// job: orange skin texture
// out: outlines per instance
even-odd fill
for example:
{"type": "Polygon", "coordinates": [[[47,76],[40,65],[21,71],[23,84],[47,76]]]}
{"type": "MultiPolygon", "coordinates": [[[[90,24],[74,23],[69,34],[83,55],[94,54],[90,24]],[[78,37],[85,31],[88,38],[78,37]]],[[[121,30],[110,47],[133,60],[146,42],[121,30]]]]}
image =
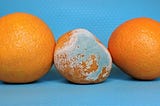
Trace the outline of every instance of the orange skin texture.
{"type": "Polygon", "coordinates": [[[109,50],[113,59],[113,62],[129,75],[136,79],[141,80],[152,80],[158,78],[160,75],[160,26],[159,22],[149,18],[141,17],[143,18],[137,18],[127,21],[114,30],[109,40],[108,47],[109,50]]]}
{"type": "Polygon", "coordinates": [[[48,26],[41,20],[37,17],[30,14],[22,13],[14,13],[1,17],[0,20],[0,80],[10,83],[25,83],[32,82],[39,79],[45,74],[49,71],[53,62],[53,56],[55,45],[55,41],[52,33],[48,26]]]}

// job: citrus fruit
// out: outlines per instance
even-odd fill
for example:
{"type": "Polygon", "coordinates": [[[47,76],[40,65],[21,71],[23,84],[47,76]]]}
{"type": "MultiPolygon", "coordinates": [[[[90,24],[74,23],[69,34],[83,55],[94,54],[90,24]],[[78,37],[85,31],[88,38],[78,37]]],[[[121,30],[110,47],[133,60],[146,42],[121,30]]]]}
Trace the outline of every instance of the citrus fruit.
{"type": "Polygon", "coordinates": [[[74,83],[85,84],[102,82],[103,81],[109,76],[111,68],[112,62],[110,54],[108,51],[99,41],[92,33],[85,29],[76,29],[71,31],[70,31],[61,36],[58,40],[55,48],[54,59],[54,63],[58,71],[68,80],[74,83]]]}
{"type": "Polygon", "coordinates": [[[52,33],[48,26],[40,19],[37,17],[30,14],[24,13],[13,13],[7,15],[0,18],[0,80],[10,83],[26,83],[31,82],[37,80],[42,77],[45,73],[47,73],[51,66],[53,61],[53,55],[55,44],[54,38],[52,33]]]}
{"type": "Polygon", "coordinates": [[[155,20],[154,20],[150,18],[143,17],[139,18],[135,18],[127,21],[122,24],[115,29],[112,34],[109,40],[108,47],[110,52],[113,59],[113,62],[118,66],[125,72],[131,76],[136,79],[143,80],[152,80],[158,78],[160,75],[160,27],[160,23],[155,20]]]}

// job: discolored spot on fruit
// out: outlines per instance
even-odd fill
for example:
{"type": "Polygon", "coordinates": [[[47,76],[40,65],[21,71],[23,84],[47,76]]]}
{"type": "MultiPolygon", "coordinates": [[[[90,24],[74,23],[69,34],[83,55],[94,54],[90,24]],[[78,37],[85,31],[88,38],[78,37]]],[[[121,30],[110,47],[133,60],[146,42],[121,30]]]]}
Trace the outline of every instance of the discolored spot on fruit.
{"type": "MultiPolygon", "coordinates": [[[[103,69],[102,69],[104,66],[108,68],[109,69],[105,71],[110,71],[112,61],[109,53],[105,47],[101,44],[98,43],[96,39],[89,31],[82,29],[75,29],[77,30],[70,31],[69,34],[67,33],[60,37],[60,38],[57,43],[54,56],[55,65],[58,70],[66,79],[71,81],[75,83],[87,84],[88,83],[97,83],[103,81],[101,80],[96,80],[101,77],[98,77],[101,73],[103,69]],[[67,39],[67,40],[64,39],[68,38],[67,39]]],[[[103,76],[106,77],[103,79],[106,79],[107,76],[103,76]]]]}
{"type": "Polygon", "coordinates": [[[102,81],[103,81],[109,76],[110,72],[111,71],[108,71],[106,67],[103,67],[101,74],[99,75],[97,81],[101,82],[102,81]]]}

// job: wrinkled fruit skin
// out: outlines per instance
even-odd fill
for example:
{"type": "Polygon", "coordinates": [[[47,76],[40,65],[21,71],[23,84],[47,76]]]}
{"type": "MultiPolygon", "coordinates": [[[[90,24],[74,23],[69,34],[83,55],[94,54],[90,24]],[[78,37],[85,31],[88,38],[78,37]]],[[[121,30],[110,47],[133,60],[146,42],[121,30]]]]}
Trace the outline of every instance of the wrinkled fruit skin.
{"type": "Polygon", "coordinates": [[[111,56],[110,55],[108,51],[97,39],[93,34],[88,31],[84,29],[75,29],[63,35],[59,38],[55,49],[54,58],[55,65],[58,71],[68,80],[74,83],[85,84],[94,83],[98,83],[103,81],[109,76],[111,68],[112,62],[111,56]]]}

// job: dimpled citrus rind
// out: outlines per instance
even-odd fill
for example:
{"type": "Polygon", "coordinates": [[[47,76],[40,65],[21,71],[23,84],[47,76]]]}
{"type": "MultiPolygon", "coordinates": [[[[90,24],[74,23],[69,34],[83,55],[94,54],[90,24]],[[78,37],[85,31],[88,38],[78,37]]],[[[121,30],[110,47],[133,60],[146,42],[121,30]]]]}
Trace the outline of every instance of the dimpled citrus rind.
{"type": "Polygon", "coordinates": [[[48,26],[40,19],[37,17],[30,14],[24,13],[12,13],[14,14],[9,14],[0,18],[0,80],[10,83],[27,83],[35,81],[39,79],[43,76],[48,72],[52,65],[53,60],[53,56],[55,44],[54,38],[52,33],[48,26]]]}
{"type": "Polygon", "coordinates": [[[127,21],[122,24],[115,29],[112,34],[109,40],[108,44],[108,48],[110,52],[114,63],[119,67],[126,73],[132,77],[139,80],[152,80],[158,78],[160,75],[160,68],[159,70],[160,62],[160,36],[160,25],[157,21],[150,18],[142,17],[138,18],[135,18],[127,21]]]}

